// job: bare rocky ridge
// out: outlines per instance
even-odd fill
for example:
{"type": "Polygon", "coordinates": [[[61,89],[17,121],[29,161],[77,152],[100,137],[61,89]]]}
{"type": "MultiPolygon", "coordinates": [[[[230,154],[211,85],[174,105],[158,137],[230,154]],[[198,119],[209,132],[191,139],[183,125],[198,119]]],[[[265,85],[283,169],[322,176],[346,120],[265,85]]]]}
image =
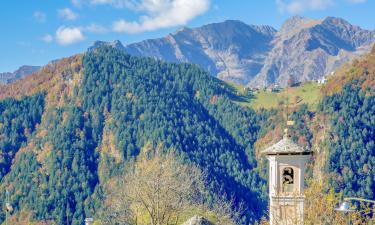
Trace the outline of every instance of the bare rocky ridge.
{"type": "Polygon", "coordinates": [[[275,29],[269,26],[258,26],[248,25],[239,21],[229,20],[224,22],[211,24],[192,29],[184,28],[163,38],[148,40],[126,46],[125,48],[127,52],[134,55],[149,56],[171,62],[186,62],[200,65],[212,74],[222,79],[234,81],[240,83],[247,83],[259,72],[263,65],[267,54],[271,49],[271,42],[276,32],[275,29]]]}
{"type": "Polygon", "coordinates": [[[315,20],[299,17],[293,17],[284,23],[281,29],[276,35],[273,43],[274,47],[268,55],[264,65],[262,69],[255,79],[250,81],[249,85],[255,87],[262,87],[277,84],[285,86],[290,78],[297,82],[303,82],[318,79],[328,75],[344,63],[349,61],[353,58],[366,53],[370,51],[372,44],[375,40],[375,32],[364,30],[357,26],[353,26],[344,20],[338,18],[328,17],[322,20],[315,20]]]}
{"type": "Polygon", "coordinates": [[[124,50],[125,50],[125,48],[119,40],[116,40],[112,42],[99,41],[95,41],[93,45],[90,47],[89,47],[87,51],[93,51],[98,48],[104,46],[108,46],[119,49],[124,50]]]}
{"type": "Polygon", "coordinates": [[[0,73],[0,84],[8,84],[13,82],[24,77],[33,73],[41,69],[40,68],[39,66],[30,66],[24,65],[26,66],[21,66],[20,68],[13,72],[10,72],[0,73]]]}
{"type": "Polygon", "coordinates": [[[340,18],[328,17],[321,20],[315,20],[296,16],[287,20],[278,32],[270,26],[262,26],[248,25],[240,21],[229,20],[221,23],[215,23],[196,28],[184,28],[163,38],[145,40],[140,42],[124,46],[117,41],[111,43],[97,42],[89,50],[102,45],[109,45],[124,50],[133,55],[152,57],[170,62],[184,62],[198,64],[213,75],[221,79],[232,81],[252,87],[266,87],[277,84],[284,87],[291,78],[295,82],[302,82],[316,80],[328,75],[344,63],[349,61],[355,57],[368,53],[371,49],[372,44],[375,40],[375,31],[369,31],[353,25],[340,18]]]}

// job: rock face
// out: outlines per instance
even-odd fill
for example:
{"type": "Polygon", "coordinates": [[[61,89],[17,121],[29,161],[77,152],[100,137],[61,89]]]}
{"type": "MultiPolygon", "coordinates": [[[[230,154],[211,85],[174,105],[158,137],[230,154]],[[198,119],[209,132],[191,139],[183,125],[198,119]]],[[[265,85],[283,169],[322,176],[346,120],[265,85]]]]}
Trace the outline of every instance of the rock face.
{"type": "Polygon", "coordinates": [[[149,56],[171,62],[185,62],[198,64],[214,75],[222,79],[229,80],[244,84],[250,81],[261,69],[264,63],[267,53],[271,50],[271,42],[276,32],[275,29],[269,26],[258,26],[248,25],[239,21],[228,20],[224,22],[211,24],[192,29],[184,28],[164,38],[148,40],[126,46],[125,48],[127,52],[134,55],[149,56]]]}
{"type": "Polygon", "coordinates": [[[181,225],[213,225],[213,223],[212,223],[203,217],[195,215],[196,216],[194,216],[184,223],[181,225]]]}
{"type": "Polygon", "coordinates": [[[125,50],[125,48],[119,40],[116,40],[112,42],[98,41],[94,42],[94,44],[90,47],[89,47],[87,51],[91,52],[92,51],[93,51],[98,48],[104,46],[108,46],[119,49],[124,50],[125,50]]]}
{"type": "Polygon", "coordinates": [[[230,20],[219,23],[215,23],[196,28],[184,28],[163,38],[145,40],[138,43],[130,44],[124,47],[119,41],[111,42],[97,42],[89,50],[102,45],[109,45],[124,50],[133,55],[148,56],[170,62],[184,62],[198,64],[216,77],[253,87],[265,87],[275,84],[285,86],[290,78],[297,82],[301,82],[319,79],[329,74],[342,64],[355,57],[369,52],[375,39],[375,31],[368,31],[352,25],[341,18],[328,17],[321,20],[316,20],[295,16],[285,22],[279,31],[269,26],[260,26],[248,25],[239,21],[230,20]]]}
{"type": "Polygon", "coordinates": [[[344,63],[357,56],[361,55],[370,51],[372,44],[375,40],[375,32],[364,30],[357,26],[353,26],[344,20],[338,18],[328,17],[322,20],[315,20],[299,17],[293,17],[284,23],[280,30],[276,35],[273,44],[273,48],[268,55],[264,65],[260,72],[254,79],[249,82],[249,86],[260,87],[268,86],[272,84],[286,85],[289,79],[299,82],[314,80],[321,78],[329,74],[344,63]]]}
{"type": "Polygon", "coordinates": [[[30,66],[24,65],[26,66],[21,66],[20,68],[13,72],[10,72],[0,73],[0,84],[8,84],[13,82],[24,77],[33,73],[40,70],[41,67],[37,66],[30,66]]]}

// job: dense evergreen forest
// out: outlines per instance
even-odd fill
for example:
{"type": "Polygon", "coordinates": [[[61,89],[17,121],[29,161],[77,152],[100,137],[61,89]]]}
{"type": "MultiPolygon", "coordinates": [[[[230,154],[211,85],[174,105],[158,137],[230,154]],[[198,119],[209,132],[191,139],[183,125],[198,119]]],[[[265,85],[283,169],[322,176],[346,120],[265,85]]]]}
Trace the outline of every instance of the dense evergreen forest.
{"type": "Polygon", "coordinates": [[[327,167],[325,168],[329,178],[329,183],[338,191],[343,191],[345,196],[349,196],[362,197],[370,199],[375,199],[375,174],[374,172],[375,160],[375,99],[374,90],[367,90],[373,93],[366,96],[366,92],[361,89],[358,80],[353,80],[345,85],[341,92],[325,98],[321,104],[321,107],[324,112],[330,115],[331,126],[328,139],[326,144],[329,151],[327,167]]]}
{"type": "MultiPolygon", "coordinates": [[[[5,200],[5,189],[9,190],[11,203],[15,210],[14,214],[23,213],[35,220],[53,220],[60,224],[82,224],[84,217],[95,217],[102,205],[105,185],[114,177],[120,175],[142,150],[145,146],[158,147],[164,151],[175,150],[183,161],[195,164],[208,174],[208,201],[214,202],[220,195],[234,200],[234,207],[245,206],[240,222],[246,224],[257,220],[267,213],[267,185],[264,170],[258,162],[254,147],[257,140],[266,136],[269,131],[277,129],[284,121],[279,110],[261,110],[257,112],[247,107],[243,107],[232,100],[238,98],[229,85],[211,76],[195,65],[166,63],[148,58],[135,57],[109,47],[103,47],[85,54],[82,59],[82,73],[77,69],[68,68],[57,74],[49,90],[16,100],[10,98],[0,101],[0,147],[1,151],[0,174],[1,205],[5,200]]],[[[317,111],[313,112],[304,104],[289,115],[296,123],[291,132],[294,142],[306,147],[314,148],[314,130],[311,125],[317,115],[325,115],[329,122],[329,137],[324,142],[328,156],[325,172],[329,178],[329,185],[333,185],[338,192],[343,191],[345,195],[361,196],[374,199],[375,177],[373,171],[375,163],[374,131],[375,127],[375,105],[373,88],[366,91],[353,80],[341,90],[323,98],[317,111]]],[[[0,217],[3,221],[6,215],[1,211],[0,217]]]]}
{"type": "MultiPolygon", "coordinates": [[[[185,64],[168,64],[151,59],[134,57],[117,50],[109,48],[101,48],[94,52],[86,54],[83,58],[84,73],[79,85],[74,87],[71,94],[62,91],[63,104],[48,104],[37,132],[28,137],[31,145],[19,154],[7,176],[3,181],[3,188],[8,187],[11,195],[11,202],[17,210],[32,211],[32,217],[38,220],[53,218],[60,224],[65,224],[69,221],[79,225],[86,216],[93,216],[100,207],[102,188],[106,181],[121,172],[129,161],[133,160],[145,145],[162,146],[164,150],[175,149],[184,160],[194,163],[206,171],[208,175],[210,196],[214,202],[215,195],[226,196],[234,199],[236,205],[242,204],[247,207],[242,219],[248,222],[261,217],[267,208],[265,181],[256,171],[257,164],[253,148],[259,128],[256,114],[253,110],[241,107],[231,102],[232,92],[227,85],[211,76],[196,66],[185,64]]],[[[21,135],[24,129],[19,129],[17,135],[21,135]]],[[[34,104],[43,108],[42,102],[34,104]]]]}
{"type": "Polygon", "coordinates": [[[0,180],[9,172],[12,161],[18,150],[27,144],[27,138],[31,136],[35,129],[36,124],[40,123],[41,117],[44,107],[44,94],[42,93],[29,97],[25,97],[20,100],[11,99],[9,98],[0,102],[0,147],[1,151],[0,166],[0,180]]]}

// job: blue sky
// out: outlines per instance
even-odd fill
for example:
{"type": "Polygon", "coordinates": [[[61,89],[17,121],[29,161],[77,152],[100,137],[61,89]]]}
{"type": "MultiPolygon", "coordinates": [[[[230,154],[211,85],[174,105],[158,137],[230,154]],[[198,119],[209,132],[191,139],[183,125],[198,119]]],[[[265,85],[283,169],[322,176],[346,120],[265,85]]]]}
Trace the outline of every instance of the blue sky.
{"type": "Polygon", "coordinates": [[[214,22],[219,22],[228,19],[239,19],[249,24],[270,25],[278,29],[285,20],[294,15],[299,15],[317,19],[329,16],[341,17],[356,25],[373,30],[375,29],[375,0],[0,0],[0,27],[2,32],[0,36],[0,72],[12,71],[22,65],[43,65],[54,59],[65,57],[82,52],[96,40],[112,41],[117,39],[126,44],[146,39],[164,36],[183,26],[194,27],[214,22]]]}

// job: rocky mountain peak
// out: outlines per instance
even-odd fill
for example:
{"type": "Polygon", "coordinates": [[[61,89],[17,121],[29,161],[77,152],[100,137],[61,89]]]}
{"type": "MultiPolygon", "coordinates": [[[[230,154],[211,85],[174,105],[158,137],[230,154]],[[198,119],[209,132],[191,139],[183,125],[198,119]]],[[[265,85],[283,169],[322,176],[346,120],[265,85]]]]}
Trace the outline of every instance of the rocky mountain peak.
{"type": "Polygon", "coordinates": [[[185,27],[182,27],[178,29],[174,32],[171,34],[169,35],[176,35],[180,33],[188,32],[190,29],[190,28],[183,26],[185,27]]]}
{"type": "Polygon", "coordinates": [[[24,77],[33,73],[39,70],[42,67],[38,66],[23,65],[13,72],[10,72],[0,73],[0,84],[8,84],[13,82],[24,77]]]}
{"type": "Polygon", "coordinates": [[[307,29],[316,26],[316,25],[321,24],[322,21],[303,17],[299,16],[294,16],[284,22],[279,32],[278,31],[278,36],[282,38],[283,39],[287,39],[300,32],[304,29],[307,29]]]}
{"type": "Polygon", "coordinates": [[[250,25],[238,20],[227,20],[223,22],[209,24],[195,28],[183,28],[163,38],[147,40],[125,46],[125,48],[128,53],[135,55],[155,57],[156,58],[171,62],[187,62],[201,65],[205,69],[212,74],[220,78],[236,82],[245,84],[254,76],[259,72],[265,58],[266,54],[271,48],[271,42],[274,37],[276,30],[270,26],[262,26],[250,25]]]}
{"type": "Polygon", "coordinates": [[[348,27],[357,27],[359,26],[355,26],[349,23],[349,22],[342,18],[327,16],[329,17],[325,17],[322,22],[324,24],[330,24],[335,26],[348,27]]]}
{"type": "Polygon", "coordinates": [[[208,24],[201,27],[194,29],[196,30],[208,32],[217,32],[218,35],[228,36],[242,34],[240,33],[244,33],[246,34],[250,32],[259,33],[266,36],[273,36],[277,31],[277,30],[270,26],[266,25],[250,25],[238,20],[225,20],[224,22],[208,24]]]}
{"type": "Polygon", "coordinates": [[[322,25],[325,29],[330,31],[333,35],[345,42],[349,45],[354,49],[362,45],[366,45],[370,44],[374,41],[375,33],[374,31],[370,31],[357,26],[351,24],[347,21],[341,18],[331,17],[327,17],[323,20],[322,25]]]}
{"type": "Polygon", "coordinates": [[[170,62],[184,62],[197,64],[213,75],[221,79],[257,87],[263,87],[275,84],[285,85],[291,77],[296,81],[301,82],[319,79],[333,71],[343,63],[370,51],[375,38],[375,32],[366,30],[354,25],[343,19],[334,17],[328,17],[321,19],[314,19],[298,16],[286,20],[279,31],[270,26],[264,25],[250,25],[238,20],[227,20],[222,22],[208,24],[200,27],[192,28],[183,27],[165,37],[146,40],[124,46],[119,41],[109,42],[96,42],[89,50],[104,45],[122,49],[133,55],[146,56],[170,62]]]}
{"type": "Polygon", "coordinates": [[[290,78],[300,82],[315,80],[319,79],[329,74],[336,69],[342,64],[351,60],[359,55],[369,52],[371,48],[371,43],[375,42],[375,36],[373,31],[369,31],[353,25],[341,18],[327,17],[321,20],[316,20],[300,17],[293,17],[285,22],[281,29],[277,34],[273,43],[274,47],[269,53],[261,71],[249,84],[250,86],[261,87],[276,84],[284,86],[290,78]]]}
{"type": "Polygon", "coordinates": [[[108,46],[118,49],[125,50],[125,48],[122,43],[118,40],[115,40],[111,42],[99,41],[95,41],[94,44],[90,47],[89,47],[87,51],[93,51],[98,48],[104,46],[108,46]]]}

